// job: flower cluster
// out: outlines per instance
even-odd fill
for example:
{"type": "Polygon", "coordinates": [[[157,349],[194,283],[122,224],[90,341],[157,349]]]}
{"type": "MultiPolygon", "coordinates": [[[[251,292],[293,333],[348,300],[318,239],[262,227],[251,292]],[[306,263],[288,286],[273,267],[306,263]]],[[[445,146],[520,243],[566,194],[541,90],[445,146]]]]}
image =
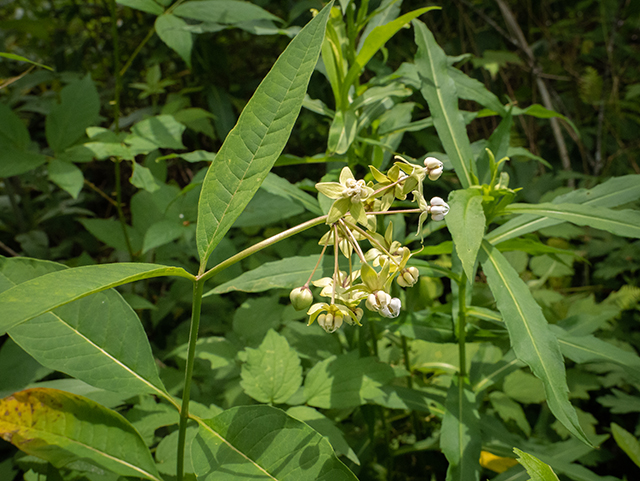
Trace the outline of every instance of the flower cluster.
{"type": "Polygon", "coordinates": [[[315,184],[318,191],[333,200],[326,222],[331,228],[318,242],[324,247],[316,268],[305,285],[292,290],[290,296],[293,307],[298,310],[307,310],[310,324],[317,320],[318,324],[328,332],[335,332],[343,323],[360,325],[364,312],[359,306],[364,299],[366,309],[387,318],[396,318],[400,313],[402,305],[400,298],[390,295],[393,280],[404,289],[418,283],[419,273],[417,267],[406,266],[411,256],[411,250],[393,238],[393,226],[390,222],[383,236],[377,232],[377,215],[403,213],[420,213],[418,233],[429,214],[434,221],[442,221],[450,208],[441,197],[434,197],[427,203],[423,194],[423,183],[427,177],[432,181],[438,180],[444,170],[442,162],[432,157],[425,158],[423,167],[396,156],[394,164],[385,174],[370,165],[373,181],[357,180],[347,166],[341,171],[338,182],[326,182],[315,184]],[[329,245],[333,245],[334,255],[334,275],[313,282],[314,286],[321,288],[319,295],[330,300],[313,304],[313,294],[308,286],[326,250],[329,245]],[[409,192],[418,207],[413,209],[389,210],[395,200],[406,201],[409,192]],[[339,258],[340,252],[348,261],[349,273],[339,270],[339,258]],[[367,240],[371,247],[365,253],[359,244],[367,240]],[[354,269],[354,252],[360,260],[359,269],[354,269]]]}

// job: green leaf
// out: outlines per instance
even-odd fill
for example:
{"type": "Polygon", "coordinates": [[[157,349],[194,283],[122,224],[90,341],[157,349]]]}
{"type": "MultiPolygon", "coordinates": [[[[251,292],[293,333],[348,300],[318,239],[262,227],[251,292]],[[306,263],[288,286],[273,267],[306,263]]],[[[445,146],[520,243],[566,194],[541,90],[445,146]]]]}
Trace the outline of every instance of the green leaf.
{"type": "Polygon", "coordinates": [[[84,461],[123,476],[141,477],[155,481],[161,480],[150,452],[139,434],[125,418],[95,402],[81,396],[53,389],[37,388],[18,392],[0,401],[0,409],[3,413],[0,423],[0,435],[26,453],[45,459],[57,467],[62,467],[77,461],[84,461]]]}
{"type": "Polygon", "coordinates": [[[162,276],[175,276],[193,279],[193,276],[181,268],[164,266],[155,264],[120,263],[112,264],[86,266],[54,272],[39,277],[20,284],[1,293],[0,298],[0,303],[3,307],[3,315],[0,321],[0,335],[13,327],[73,301],[110,288],[139,280],[162,276]]]}
{"type": "Polygon", "coordinates": [[[532,481],[559,481],[559,480],[552,468],[535,457],[522,451],[515,447],[512,451],[518,456],[518,460],[525,468],[532,481]]]}
{"type": "Polygon", "coordinates": [[[529,289],[501,253],[485,240],[481,247],[480,259],[490,287],[509,332],[511,344],[517,357],[528,365],[536,376],[543,381],[548,405],[555,416],[571,433],[587,444],[591,445],[581,428],[575,410],[568,400],[568,389],[564,364],[558,341],[550,330],[540,307],[535,301],[529,289]]]}
{"type": "Polygon", "coordinates": [[[164,14],[157,17],[155,23],[155,28],[156,32],[162,41],[173,50],[179,54],[181,58],[185,61],[188,67],[191,68],[191,52],[193,44],[193,39],[192,34],[183,28],[188,24],[182,19],[170,14],[164,14]]]}
{"type": "Polygon", "coordinates": [[[336,112],[330,127],[328,139],[327,151],[330,155],[334,154],[341,155],[347,152],[347,151],[355,139],[358,132],[358,117],[353,109],[349,109],[344,112],[340,111],[336,112]]]}
{"type": "MultiPolygon", "coordinates": [[[[24,150],[28,148],[30,141],[28,129],[18,115],[11,110],[6,104],[0,102],[0,144],[3,150],[9,146],[19,150],[24,150]]],[[[3,163],[5,162],[4,157],[0,157],[3,163]]],[[[2,152],[0,149],[0,156],[2,152]]]]}
{"type": "Polygon", "coordinates": [[[546,119],[553,118],[560,118],[569,124],[577,135],[580,136],[580,132],[572,121],[563,115],[553,110],[548,109],[543,106],[539,104],[534,104],[524,109],[520,109],[519,107],[514,107],[513,111],[513,115],[529,115],[538,118],[546,119]]]}
{"type": "Polygon", "coordinates": [[[614,438],[619,447],[623,450],[636,465],[640,467],[640,442],[630,433],[615,423],[611,423],[611,430],[614,438]]]}
{"type": "Polygon", "coordinates": [[[475,189],[453,190],[448,199],[450,210],[445,218],[447,226],[452,236],[456,251],[462,263],[467,279],[474,279],[474,268],[478,252],[483,238],[486,220],[482,206],[482,196],[479,190],[475,189]]]}
{"type": "Polygon", "coordinates": [[[392,368],[388,364],[382,363],[373,357],[357,358],[357,354],[333,356],[315,365],[307,375],[304,386],[304,395],[309,405],[321,408],[347,409],[365,404],[367,400],[375,398],[385,394],[380,388],[391,381],[395,376],[392,368]]]}
{"type": "Polygon", "coordinates": [[[258,6],[249,2],[228,0],[205,0],[203,1],[193,1],[183,3],[174,9],[173,13],[178,16],[206,22],[212,22],[226,24],[232,24],[246,22],[254,20],[269,20],[283,22],[280,18],[272,14],[258,6]]]}
{"type": "Polygon", "coordinates": [[[132,162],[132,174],[130,178],[131,184],[137,187],[145,190],[152,193],[159,189],[160,187],[156,181],[156,179],[148,168],[136,162],[132,162]]]}
{"type": "MultiPolygon", "coordinates": [[[[157,148],[184,149],[185,147],[182,143],[182,135],[186,127],[170,115],[160,115],[140,121],[132,127],[132,132],[150,144],[151,150],[157,148]]],[[[135,147],[136,145],[134,136],[129,136],[126,141],[135,147]]]]}
{"type": "Polygon", "coordinates": [[[444,417],[442,423],[440,446],[449,463],[446,481],[468,481],[479,480],[480,470],[479,462],[481,450],[480,420],[475,395],[467,383],[461,384],[458,376],[454,376],[446,398],[444,417]]]}
{"type": "MultiPolygon", "coordinates": [[[[146,334],[136,314],[115,290],[107,290],[66,305],[13,328],[8,333],[26,352],[43,365],[68,374],[95,386],[112,391],[131,393],[148,392],[166,397],[164,386],[158,376],[157,369],[146,334]]],[[[13,258],[0,261],[0,274],[9,288],[48,273],[66,269],[64,265],[33,259],[13,258]]]]}
{"type": "Polygon", "coordinates": [[[415,29],[415,37],[418,48],[415,61],[422,79],[421,93],[427,102],[440,140],[464,188],[471,186],[470,165],[473,160],[473,155],[466,131],[466,126],[458,107],[458,98],[454,81],[448,74],[448,64],[446,55],[436,42],[432,34],[422,22],[417,20],[413,22],[415,29]]]}
{"type": "Polygon", "coordinates": [[[285,338],[270,328],[258,349],[246,348],[246,363],[242,365],[241,375],[242,379],[241,384],[246,394],[261,403],[278,404],[284,403],[298,390],[302,383],[302,369],[298,355],[289,345],[285,338]]]}
{"type": "Polygon", "coordinates": [[[200,425],[199,433],[191,445],[192,464],[199,481],[212,481],[238,479],[275,481],[357,481],[356,477],[338,459],[328,441],[306,424],[287,415],[281,410],[267,406],[248,406],[232,408],[209,420],[199,421],[200,425]]]}
{"type": "Polygon", "coordinates": [[[505,210],[510,213],[533,214],[570,222],[578,225],[591,227],[607,231],[613,234],[626,237],[640,238],[640,211],[634,210],[613,210],[608,208],[575,204],[568,204],[543,203],[539,204],[511,204],[505,210]]]}
{"type": "Polygon", "coordinates": [[[22,56],[14,54],[4,52],[0,52],[0,57],[7,58],[13,60],[27,62],[34,65],[53,71],[51,67],[38,63],[22,56]]]}
{"type": "Polygon", "coordinates": [[[4,373],[0,379],[0,397],[4,397],[25,388],[30,384],[50,374],[52,370],[45,367],[38,362],[11,339],[6,339],[0,349],[0,372],[4,373]]]}
{"type": "MultiPolygon", "coordinates": [[[[126,243],[121,223],[117,220],[111,219],[79,219],[79,222],[94,236],[99,240],[108,246],[126,253],[128,249],[126,243]]],[[[140,235],[137,230],[127,224],[126,229],[134,252],[139,251],[142,245],[142,240],[140,235]]]]}
{"type": "MultiPolygon", "coordinates": [[[[221,294],[234,291],[259,292],[275,288],[283,288],[290,289],[301,286],[307,281],[318,261],[318,255],[310,256],[294,256],[276,261],[266,263],[250,271],[246,272],[234,279],[218,286],[204,295],[221,294]]],[[[316,280],[324,276],[324,270],[322,264],[312,280],[316,280]]]]}
{"type": "Polygon", "coordinates": [[[270,194],[267,190],[260,189],[251,199],[241,214],[234,223],[232,227],[260,227],[270,225],[293,216],[299,215],[305,211],[303,207],[296,202],[290,200],[284,196],[270,194]]]}
{"type": "Polygon", "coordinates": [[[68,193],[76,200],[84,184],[84,177],[82,171],[72,163],[62,161],[53,158],[48,165],[48,179],[53,182],[68,193]]]}
{"type": "MultiPolygon", "coordinates": [[[[477,161],[476,171],[480,184],[489,184],[491,181],[491,172],[489,155],[487,149],[493,154],[495,161],[499,161],[507,156],[511,136],[512,116],[510,112],[502,118],[498,126],[491,135],[487,143],[486,148],[478,158],[477,161]]],[[[497,168],[500,172],[502,165],[497,168]]]]}
{"type": "Polygon", "coordinates": [[[514,421],[521,431],[529,437],[531,434],[531,427],[526,417],[521,405],[511,399],[506,395],[499,391],[494,391],[489,394],[489,397],[492,407],[505,422],[514,421]]]}
{"type": "Polygon", "coordinates": [[[153,0],[116,0],[116,2],[122,5],[156,15],[160,15],[164,12],[164,8],[153,0]]]}
{"type": "Polygon", "coordinates": [[[427,7],[412,11],[392,21],[376,27],[368,34],[354,62],[349,69],[343,83],[345,89],[348,90],[360,74],[362,70],[373,57],[386,43],[390,39],[402,28],[411,21],[431,10],[438,9],[441,7],[427,7]]]}
{"type": "Polygon", "coordinates": [[[60,95],[61,103],[53,105],[45,121],[45,131],[48,144],[56,153],[60,153],[73,144],[85,135],[85,129],[90,126],[97,120],[100,109],[100,99],[95,85],[88,74],[83,79],[72,82],[61,90],[60,95]]]}
{"type": "Polygon", "coordinates": [[[464,72],[450,65],[447,70],[448,75],[452,78],[455,83],[456,90],[458,97],[467,100],[471,100],[476,102],[483,106],[492,110],[502,116],[506,115],[507,110],[497,96],[488,90],[482,82],[468,76],[464,72]]]}
{"type": "MultiPolygon", "coordinates": [[[[628,203],[640,198],[640,175],[628,175],[611,179],[591,189],[580,189],[557,197],[551,202],[555,204],[570,203],[610,208],[628,203]]],[[[556,219],[527,214],[519,216],[507,222],[487,235],[485,239],[491,243],[495,244],[547,227],[559,224],[563,221],[556,219]]]]}
{"type": "Polygon", "coordinates": [[[167,244],[180,238],[184,234],[186,230],[185,226],[170,220],[162,220],[151,225],[145,234],[142,250],[143,254],[154,248],[167,244]]]}
{"type": "MultiPolygon", "coordinates": [[[[201,265],[205,266],[210,255],[256,192],[284,148],[300,110],[309,80],[317,62],[328,16],[332,3],[330,3],[298,34],[278,59],[246,106],[233,130],[229,133],[207,173],[203,184],[198,209],[197,242],[201,265]]],[[[180,8],[185,7],[189,3],[179,6],[174,13],[180,8]]],[[[216,2],[193,2],[198,3],[220,3],[216,2]]]]}
{"type": "Polygon", "coordinates": [[[285,179],[273,173],[269,173],[262,184],[261,188],[271,194],[277,195],[300,204],[309,211],[319,216],[324,214],[323,213],[316,198],[308,194],[285,179]]]}

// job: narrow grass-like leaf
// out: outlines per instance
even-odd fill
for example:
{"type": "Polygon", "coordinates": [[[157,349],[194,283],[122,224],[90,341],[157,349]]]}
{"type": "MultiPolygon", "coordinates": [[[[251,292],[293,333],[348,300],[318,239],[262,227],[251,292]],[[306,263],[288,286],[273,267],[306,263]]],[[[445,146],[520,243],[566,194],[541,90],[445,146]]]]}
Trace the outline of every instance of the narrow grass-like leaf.
{"type": "Polygon", "coordinates": [[[206,266],[211,253],[252,198],[285,146],[302,105],[308,83],[317,62],[328,16],[332,3],[330,3],[298,34],[278,59],[243,111],[236,125],[228,135],[206,175],[202,189],[198,208],[197,239],[198,250],[202,267],[206,266]]]}
{"type": "Polygon", "coordinates": [[[175,276],[193,279],[193,276],[181,268],[164,266],[155,264],[129,263],[86,266],[53,272],[20,284],[1,293],[0,298],[3,314],[0,320],[0,336],[13,327],[54,309],[86,296],[120,285],[144,279],[163,276],[175,276]]]}
{"type": "Polygon", "coordinates": [[[534,299],[529,289],[503,255],[487,242],[482,242],[480,258],[487,280],[509,332],[511,344],[517,357],[528,365],[536,376],[543,381],[548,405],[555,416],[571,433],[587,444],[591,445],[580,426],[576,412],[568,399],[568,389],[564,364],[558,341],[550,329],[540,307],[534,299]]]}
{"type": "MultiPolygon", "coordinates": [[[[570,203],[609,208],[625,204],[640,198],[640,175],[628,175],[611,179],[591,189],[581,189],[559,196],[552,201],[553,204],[570,203]]],[[[485,236],[486,240],[495,245],[499,243],[540,229],[558,224],[563,221],[545,216],[541,217],[536,215],[526,214],[510,220],[485,236]]]]}
{"type": "Polygon", "coordinates": [[[95,402],[81,396],[53,389],[37,388],[18,392],[0,401],[0,411],[4,414],[0,419],[0,436],[26,453],[45,459],[59,468],[75,461],[85,461],[121,475],[160,481],[160,477],[150,452],[140,435],[125,418],[95,402]]]}
{"type": "Polygon", "coordinates": [[[199,481],[217,481],[221,479],[235,479],[279,481],[357,481],[356,477],[336,456],[328,440],[304,423],[289,416],[279,409],[267,406],[248,406],[232,408],[209,420],[199,421],[200,425],[199,433],[191,445],[191,457],[194,470],[199,481]]]}
{"type": "Polygon", "coordinates": [[[458,109],[458,98],[454,81],[449,75],[447,58],[444,52],[436,42],[432,34],[422,22],[414,19],[415,37],[418,48],[415,61],[422,80],[421,92],[428,104],[434,124],[444,148],[464,188],[471,186],[470,164],[473,160],[473,155],[466,131],[465,123],[458,109]]]}
{"type": "Polygon", "coordinates": [[[50,67],[31,60],[22,56],[10,53],[4,52],[0,52],[0,57],[7,58],[13,60],[26,62],[34,65],[37,66],[53,71],[53,68],[50,67]]]}
{"type": "Polygon", "coordinates": [[[482,206],[482,196],[479,190],[475,189],[453,190],[448,199],[450,207],[450,212],[445,218],[449,230],[452,236],[456,251],[462,263],[463,268],[468,279],[474,279],[474,267],[479,249],[483,238],[486,220],[482,206]]]}
{"type": "Polygon", "coordinates": [[[551,467],[535,457],[516,448],[514,448],[514,453],[518,454],[518,460],[525,468],[532,481],[560,481],[551,467]]]}
{"type": "Polygon", "coordinates": [[[630,433],[615,423],[611,423],[611,430],[615,440],[618,445],[629,457],[636,465],[640,467],[640,442],[630,433]]]}
{"type": "MultiPolygon", "coordinates": [[[[9,334],[23,349],[44,366],[66,373],[90,384],[111,391],[135,394],[145,392],[168,397],[158,374],[157,369],[146,334],[136,314],[115,290],[107,290],[79,300],[42,315],[9,330],[9,334]]],[[[0,274],[10,287],[47,273],[66,269],[64,265],[33,259],[14,258],[5,260],[0,265],[0,274]]]]}
{"type": "Polygon", "coordinates": [[[480,466],[479,462],[481,450],[480,419],[477,407],[475,394],[467,383],[461,384],[458,376],[454,376],[446,398],[444,417],[442,423],[440,446],[449,463],[446,479],[448,481],[473,481],[479,479],[480,471],[480,466]]]}
{"type": "Polygon", "coordinates": [[[640,211],[632,210],[614,210],[602,207],[568,204],[540,203],[542,204],[512,204],[505,210],[510,213],[533,214],[570,222],[583,226],[588,226],[610,232],[616,235],[627,237],[640,238],[640,211]]]}

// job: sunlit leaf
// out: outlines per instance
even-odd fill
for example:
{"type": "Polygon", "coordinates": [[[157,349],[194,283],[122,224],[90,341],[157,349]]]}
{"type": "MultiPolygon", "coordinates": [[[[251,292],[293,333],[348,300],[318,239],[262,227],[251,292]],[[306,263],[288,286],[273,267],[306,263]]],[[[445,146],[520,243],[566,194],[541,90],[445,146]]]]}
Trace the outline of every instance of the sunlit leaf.
{"type": "Polygon", "coordinates": [[[453,190],[448,199],[450,211],[445,218],[448,228],[452,236],[456,251],[461,261],[465,273],[468,279],[474,279],[474,268],[479,248],[484,234],[485,224],[485,217],[482,205],[482,196],[477,189],[453,190]]]}

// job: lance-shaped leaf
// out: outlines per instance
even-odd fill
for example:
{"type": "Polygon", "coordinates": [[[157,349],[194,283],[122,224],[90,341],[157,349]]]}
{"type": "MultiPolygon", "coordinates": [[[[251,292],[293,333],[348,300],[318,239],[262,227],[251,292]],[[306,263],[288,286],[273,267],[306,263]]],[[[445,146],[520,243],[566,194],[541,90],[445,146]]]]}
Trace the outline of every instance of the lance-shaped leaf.
{"type": "MultiPolygon", "coordinates": [[[[147,392],[169,398],[158,375],[154,358],[145,332],[135,312],[115,290],[107,290],[79,300],[42,315],[9,330],[9,334],[23,349],[44,366],[66,373],[90,384],[107,390],[135,394],[147,392]]],[[[12,258],[0,262],[0,275],[12,286],[47,273],[67,269],[63,265],[34,259],[12,258]]]]}
{"type": "Polygon", "coordinates": [[[281,410],[267,406],[248,406],[229,409],[212,419],[200,422],[199,432],[191,446],[191,456],[193,467],[199,481],[216,481],[222,479],[235,479],[279,481],[357,481],[356,477],[336,456],[328,440],[307,425],[287,415],[281,410]]]}
{"type": "MultiPolygon", "coordinates": [[[[640,198],[640,175],[628,175],[611,179],[591,189],[580,189],[557,197],[551,202],[554,204],[569,203],[610,208],[625,204],[640,198]]],[[[562,220],[537,215],[525,214],[510,220],[487,235],[486,240],[495,245],[501,242],[547,227],[559,224],[562,220]]]]}
{"type": "Polygon", "coordinates": [[[474,266],[483,236],[486,221],[482,205],[482,196],[479,190],[475,189],[453,190],[448,199],[450,210],[445,219],[452,236],[456,251],[461,261],[465,273],[468,279],[474,280],[474,266]]]}
{"type": "Polygon", "coordinates": [[[473,160],[473,155],[466,131],[465,123],[458,109],[458,98],[454,80],[449,76],[447,58],[444,52],[436,42],[432,34],[422,22],[414,19],[415,37],[418,48],[415,62],[422,80],[421,92],[428,104],[438,135],[463,187],[467,188],[471,185],[470,164],[473,160]]]}
{"type": "Polygon", "coordinates": [[[473,481],[479,479],[480,471],[481,438],[480,431],[480,419],[477,407],[475,395],[467,383],[460,383],[459,377],[454,376],[447,395],[441,433],[440,446],[449,463],[446,481],[473,481]]]}
{"type": "Polygon", "coordinates": [[[95,402],[81,396],[54,389],[39,388],[20,391],[0,401],[0,411],[4,414],[0,419],[0,436],[26,453],[45,459],[57,467],[67,466],[77,461],[88,462],[123,476],[129,476],[157,481],[161,479],[149,450],[135,428],[121,415],[95,402]]]}
{"type": "Polygon", "coordinates": [[[9,329],[63,305],[97,292],[134,281],[161,276],[177,276],[193,279],[193,276],[181,268],[164,266],[155,264],[128,263],[111,264],[86,266],[49,273],[20,284],[5,291],[0,294],[0,303],[4,312],[0,320],[0,335],[5,333],[9,329]]]}
{"type": "Polygon", "coordinates": [[[532,214],[570,222],[578,225],[587,226],[607,231],[613,234],[626,237],[640,238],[640,211],[634,210],[613,210],[609,208],[572,204],[539,203],[541,204],[513,204],[507,207],[506,211],[511,213],[532,214]]]}
{"type": "Polygon", "coordinates": [[[308,83],[317,62],[332,2],[324,8],[294,39],[280,56],[243,111],[236,125],[228,135],[208,171],[203,184],[198,208],[197,243],[201,264],[205,266],[211,253],[255,194],[285,146],[302,105],[308,83]]]}
{"type": "Polygon", "coordinates": [[[611,430],[615,440],[618,445],[630,458],[636,465],[640,467],[640,442],[630,433],[615,423],[611,423],[611,430]]]}
{"type": "Polygon", "coordinates": [[[514,453],[518,455],[518,460],[521,465],[525,467],[527,474],[531,477],[531,481],[560,481],[551,467],[537,458],[514,447],[514,453]]]}
{"type": "Polygon", "coordinates": [[[576,412],[568,399],[568,389],[564,364],[558,341],[550,329],[540,307],[534,299],[529,289],[503,255],[487,242],[483,241],[480,253],[480,259],[490,287],[508,330],[511,344],[517,357],[528,365],[536,376],[543,381],[548,405],[555,416],[571,433],[587,444],[591,445],[580,426],[576,412]]]}

